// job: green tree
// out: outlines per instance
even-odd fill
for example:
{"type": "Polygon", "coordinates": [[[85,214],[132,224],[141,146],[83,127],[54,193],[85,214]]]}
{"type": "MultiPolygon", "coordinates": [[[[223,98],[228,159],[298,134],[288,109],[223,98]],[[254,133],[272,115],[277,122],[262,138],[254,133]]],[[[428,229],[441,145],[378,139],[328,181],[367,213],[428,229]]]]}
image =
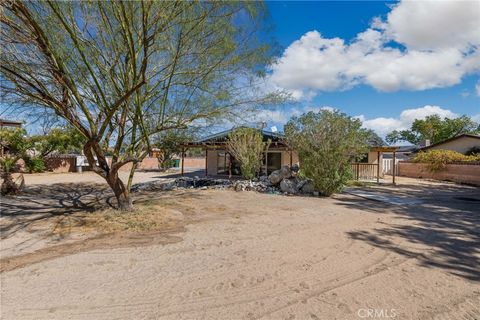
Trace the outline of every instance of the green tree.
{"type": "Polygon", "coordinates": [[[263,25],[265,5],[261,2],[155,1],[44,1],[38,2],[4,1],[2,5],[1,34],[0,38],[2,49],[0,68],[2,80],[0,85],[7,103],[15,106],[26,105],[28,109],[38,108],[39,112],[49,109],[76,129],[85,139],[83,151],[94,171],[104,178],[116,196],[119,210],[132,209],[130,190],[136,165],[150,152],[152,136],[165,130],[185,128],[196,122],[208,124],[220,117],[241,112],[246,109],[277,101],[278,94],[266,94],[254,89],[263,67],[271,62],[271,49],[258,41],[258,31],[263,25]],[[118,170],[128,163],[134,163],[126,183],[119,178],[118,170]],[[106,152],[112,152],[112,161],[107,163],[106,152]]]}
{"type": "Polygon", "coordinates": [[[263,136],[260,130],[252,128],[238,128],[229,134],[227,144],[227,148],[230,154],[239,162],[242,175],[245,179],[253,179],[258,172],[260,171],[263,154],[266,148],[270,143],[270,141],[263,142],[263,136]]]}
{"type": "Polygon", "coordinates": [[[352,159],[368,151],[369,138],[372,134],[367,130],[361,128],[362,124],[360,120],[348,116],[337,111],[322,110],[318,113],[310,112],[298,117],[293,117],[285,126],[286,139],[289,145],[298,152],[300,163],[300,173],[306,177],[312,179],[316,190],[327,196],[341,191],[346,183],[351,177],[351,171],[350,164],[352,159]]]}
{"type": "Polygon", "coordinates": [[[193,140],[193,135],[190,131],[184,130],[169,130],[161,133],[155,136],[152,145],[154,148],[158,149],[157,157],[159,164],[159,169],[163,170],[167,170],[173,166],[173,157],[177,154],[182,153],[182,145],[187,142],[193,140]]]}
{"type": "Polygon", "coordinates": [[[64,127],[62,128],[55,128],[51,129],[44,135],[31,136],[34,150],[35,149],[37,157],[44,158],[54,153],[74,153],[76,154],[81,153],[83,145],[85,144],[85,137],[82,135],[75,129],[71,127],[64,127]]]}
{"type": "Polygon", "coordinates": [[[12,174],[16,168],[18,160],[22,159],[26,154],[28,150],[32,147],[31,141],[27,138],[25,129],[16,128],[14,129],[4,129],[0,130],[0,143],[3,148],[8,148],[8,152],[0,156],[0,168],[2,172],[2,178],[3,180],[1,188],[1,194],[14,194],[19,192],[19,188],[13,180],[12,174]]]}
{"type": "Polygon", "coordinates": [[[385,144],[384,140],[380,137],[377,133],[370,129],[368,129],[366,130],[368,145],[371,146],[384,146],[385,144]]]}
{"type": "Polygon", "coordinates": [[[460,117],[451,119],[447,118],[442,119],[438,114],[428,116],[424,119],[416,119],[412,124],[410,130],[396,130],[390,133],[386,137],[386,141],[391,144],[401,141],[406,141],[411,143],[417,145],[426,140],[430,140],[431,143],[436,143],[456,136],[460,134],[469,133],[480,133],[480,124],[476,123],[469,117],[465,115],[460,117]]]}

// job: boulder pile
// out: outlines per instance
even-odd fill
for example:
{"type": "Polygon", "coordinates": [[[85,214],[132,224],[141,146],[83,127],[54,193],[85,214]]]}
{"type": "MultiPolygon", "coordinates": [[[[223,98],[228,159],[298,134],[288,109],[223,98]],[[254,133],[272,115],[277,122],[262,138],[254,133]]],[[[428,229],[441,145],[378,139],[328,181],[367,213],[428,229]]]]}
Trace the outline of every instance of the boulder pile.
{"type": "Polygon", "coordinates": [[[300,179],[297,175],[297,170],[293,171],[288,166],[284,166],[279,170],[274,171],[268,176],[268,180],[271,186],[277,186],[283,193],[292,194],[314,194],[314,186],[312,181],[307,179],[300,179]]]}
{"type": "Polygon", "coordinates": [[[175,179],[154,181],[145,183],[136,184],[132,186],[132,192],[145,191],[163,191],[177,189],[189,189],[193,188],[208,189],[225,189],[230,188],[236,191],[254,191],[263,193],[284,194],[301,194],[305,195],[310,194],[315,194],[314,186],[312,181],[307,179],[302,179],[297,176],[298,170],[292,170],[289,166],[285,166],[278,170],[274,171],[268,176],[262,176],[257,179],[251,180],[236,180],[194,177],[195,178],[185,177],[180,177],[175,179]]]}
{"type": "MultiPolygon", "coordinates": [[[[277,187],[270,185],[267,181],[263,181],[259,179],[255,179],[257,180],[239,180],[234,182],[232,186],[232,188],[236,191],[254,191],[264,193],[275,193],[279,194],[281,192],[280,191],[277,187]]],[[[262,179],[265,180],[267,179],[262,179]]]]}
{"type": "Polygon", "coordinates": [[[202,178],[196,177],[192,178],[188,177],[182,177],[175,179],[154,181],[143,183],[136,184],[132,186],[132,192],[143,191],[163,191],[177,189],[182,188],[186,189],[191,188],[201,188],[205,189],[207,188],[224,189],[229,187],[233,184],[230,180],[226,179],[222,179],[202,178]]]}

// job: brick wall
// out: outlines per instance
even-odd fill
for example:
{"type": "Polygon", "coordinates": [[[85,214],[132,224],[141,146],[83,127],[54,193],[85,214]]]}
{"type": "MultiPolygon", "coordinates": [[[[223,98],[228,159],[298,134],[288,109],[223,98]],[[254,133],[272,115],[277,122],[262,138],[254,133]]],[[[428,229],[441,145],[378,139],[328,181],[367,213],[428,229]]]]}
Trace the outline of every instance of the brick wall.
{"type": "Polygon", "coordinates": [[[47,157],[45,160],[45,165],[47,169],[47,171],[51,171],[55,173],[61,173],[74,172],[76,171],[75,162],[75,157],[47,157]]]}
{"type": "Polygon", "coordinates": [[[480,164],[448,164],[444,170],[437,172],[431,172],[429,169],[427,164],[400,161],[398,165],[399,169],[398,175],[407,177],[418,178],[425,178],[429,179],[453,181],[454,182],[471,184],[480,186],[480,164]]]}
{"type": "MultiPolygon", "coordinates": [[[[185,158],[184,159],[184,166],[185,168],[200,169],[205,169],[206,164],[205,161],[205,157],[187,157],[185,158]]],[[[180,162],[180,167],[181,165],[181,160],[180,162]]]]}

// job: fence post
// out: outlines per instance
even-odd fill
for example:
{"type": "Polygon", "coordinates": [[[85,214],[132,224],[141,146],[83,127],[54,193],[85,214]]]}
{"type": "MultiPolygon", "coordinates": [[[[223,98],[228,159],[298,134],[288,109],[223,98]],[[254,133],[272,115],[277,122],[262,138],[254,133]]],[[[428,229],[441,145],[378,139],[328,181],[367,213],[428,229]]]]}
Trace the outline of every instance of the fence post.
{"type": "Polygon", "coordinates": [[[356,179],[358,182],[359,178],[359,164],[357,161],[356,166],[356,179]]]}
{"type": "Polygon", "coordinates": [[[392,166],[393,178],[393,185],[397,184],[396,183],[395,181],[396,169],[396,153],[397,152],[393,151],[393,159],[392,163],[393,167],[392,166]]]}
{"type": "Polygon", "coordinates": [[[380,167],[380,153],[381,152],[377,151],[377,183],[379,183],[380,167]]]}

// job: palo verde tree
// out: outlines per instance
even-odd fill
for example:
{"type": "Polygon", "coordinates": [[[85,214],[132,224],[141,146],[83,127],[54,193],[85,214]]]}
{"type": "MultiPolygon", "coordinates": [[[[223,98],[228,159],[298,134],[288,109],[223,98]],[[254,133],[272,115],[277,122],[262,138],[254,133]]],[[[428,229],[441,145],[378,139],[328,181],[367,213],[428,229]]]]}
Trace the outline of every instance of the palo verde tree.
{"type": "Polygon", "coordinates": [[[4,101],[15,106],[52,110],[85,137],[83,151],[94,171],[104,178],[115,194],[119,209],[128,211],[132,206],[130,189],[136,165],[150,152],[152,136],[165,130],[186,128],[193,123],[207,123],[249,107],[275,102],[277,94],[259,94],[260,90],[252,90],[264,66],[270,62],[270,49],[256,40],[257,29],[262,27],[265,6],[259,2],[151,1],[42,1],[37,2],[3,1],[1,16],[1,86],[4,101]],[[118,176],[119,169],[127,163],[134,163],[128,180],[125,184],[118,176]],[[112,160],[107,162],[106,151],[112,151],[112,160]]]}
{"type": "Polygon", "coordinates": [[[300,173],[306,177],[312,179],[316,190],[326,196],[341,191],[346,182],[351,178],[351,171],[350,164],[352,159],[368,151],[368,146],[371,132],[363,128],[360,120],[348,116],[337,111],[321,110],[317,113],[311,112],[292,118],[285,126],[285,132],[288,144],[298,153],[301,166],[300,173]]]}
{"type": "Polygon", "coordinates": [[[242,176],[247,179],[253,179],[258,172],[260,171],[262,158],[266,148],[270,143],[270,141],[263,142],[263,136],[260,130],[252,128],[238,128],[229,134],[227,142],[227,148],[228,150],[240,164],[242,176]]]}

